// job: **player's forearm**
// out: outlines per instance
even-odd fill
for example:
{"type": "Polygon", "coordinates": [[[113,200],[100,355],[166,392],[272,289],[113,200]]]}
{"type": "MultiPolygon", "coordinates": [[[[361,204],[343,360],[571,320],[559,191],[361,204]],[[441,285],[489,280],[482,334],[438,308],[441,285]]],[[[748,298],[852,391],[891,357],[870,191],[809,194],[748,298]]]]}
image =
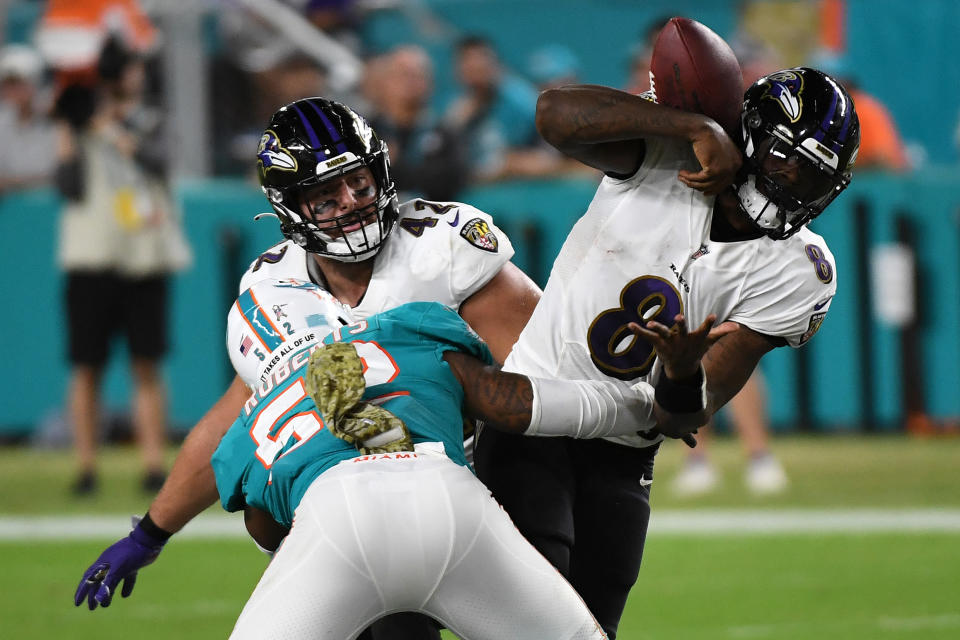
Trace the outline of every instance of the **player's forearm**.
{"type": "Polygon", "coordinates": [[[464,410],[469,416],[484,420],[485,424],[499,430],[518,434],[586,438],[633,434],[655,427],[653,387],[643,382],[628,388],[624,384],[602,381],[580,381],[532,378],[519,374],[500,371],[496,366],[486,365],[467,354],[451,351],[443,355],[464,389],[464,410]]]}
{"type": "Polygon", "coordinates": [[[653,428],[656,424],[654,412],[655,406],[654,390],[650,385],[642,382],[630,387],[614,382],[587,380],[582,381],[530,378],[533,394],[530,426],[525,431],[525,435],[556,436],[568,436],[578,438],[592,438],[623,435],[633,435],[653,428]]]}
{"type": "Polygon", "coordinates": [[[759,333],[745,326],[741,326],[739,330],[718,340],[707,352],[702,359],[707,381],[708,417],[719,410],[737,394],[752,374],[764,354],[776,347],[773,338],[759,333]]]}
{"type": "MultiPolygon", "coordinates": [[[[500,371],[494,366],[485,366],[480,374],[467,377],[461,382],[464,387],[464,412],[469,416],[482,419],[485,424],[502,431],[519,434],[524,433],[531,424],[533,405],[533,392],[530,382],[525,376],[500,371]]],[[[475,371],[481,371],[479,367],[475,371]]]]}
{"type": "Polygon", "coordinates": [[[226,392],[193,428],[184,442],[166,481],[149,508],[151,519],[161,528],[170,533],[178,532],[193,518],[216,501],[218,497],[215,478],[210,460],[224,434],[236,418],[250,392],[238,377],[226,392]]]}
{"type": "Polygon", "coordinates": [[[659,105],[633,94],[598,85],[571,85],[545,91],[539,97],[536,116],[537,129],[546,141],[561,150],[586,144],[606,143],[640,139],[653,136],[676,137],[692,140],[701,129],[715,123],[705,116],[659,105]]]}

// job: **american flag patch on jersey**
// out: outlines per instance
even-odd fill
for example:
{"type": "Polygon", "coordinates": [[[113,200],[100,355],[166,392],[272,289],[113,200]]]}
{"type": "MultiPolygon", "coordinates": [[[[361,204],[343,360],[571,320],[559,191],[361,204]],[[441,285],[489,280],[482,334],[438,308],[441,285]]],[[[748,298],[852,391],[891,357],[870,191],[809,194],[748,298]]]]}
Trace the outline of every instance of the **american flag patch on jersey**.
{"type": "Polygon", "coordinates": [[[253,342],[250,336],[245,336],[243,340],[239,346],[239,350],[242,355],[246,356],[251,347],[253,342]]]}

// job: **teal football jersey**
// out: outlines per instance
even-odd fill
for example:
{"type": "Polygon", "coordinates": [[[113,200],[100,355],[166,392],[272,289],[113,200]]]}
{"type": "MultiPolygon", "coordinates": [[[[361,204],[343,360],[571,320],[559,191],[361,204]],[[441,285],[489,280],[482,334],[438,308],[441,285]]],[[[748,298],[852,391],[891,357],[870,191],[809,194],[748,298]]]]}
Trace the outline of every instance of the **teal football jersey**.
{"type": "MultiPolygon", "coordinates": [[[[322,415],[306,391],[304,377],[309,356],[309,348],[288,358],[286,366],[277,367],[256,389],[214,453],[212,461],[222,505],[228,511],[240,510],[247,504],[268,511],[277,522],[290,526],[298,503],[313,480],[330,467],[360,454],[356,448],[325,430],[322,415]]],[[[442,442],[449,458],[461,465],[468,465],[463,449],[462,388],[442,357],[447,350],[467,352],[490,364],[493,359],[487,347],[454,310],[437,303],[409,303],[351,325],[337,328],[324,342],[347,341],[353,343],[364,363],[365,401],[376,402],[406,422],[414,442],[442,442]]]]}

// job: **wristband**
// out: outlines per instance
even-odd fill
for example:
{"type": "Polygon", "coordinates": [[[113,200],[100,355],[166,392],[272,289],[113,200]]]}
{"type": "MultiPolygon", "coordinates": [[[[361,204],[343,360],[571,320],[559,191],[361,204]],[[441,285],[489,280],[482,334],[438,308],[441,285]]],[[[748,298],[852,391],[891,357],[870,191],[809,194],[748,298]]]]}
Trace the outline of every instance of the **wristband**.
{"type": "Polygon", "coordinates": [[[164,544],[173,534],[164,530],[154,523],[151,518],[148,511],[139,522],[138,525],[144,533],[151,537],[156,539],[160,544],[164,544]]]}
{"type": "Polygon", "coordinates": [[[671,413],[696,413],[706,408],[706,384],[705,373],[701,365],[693,376],[678,381],[672,380],[662,371],[655,386],[655,398],[660,407],[671,413]]]}

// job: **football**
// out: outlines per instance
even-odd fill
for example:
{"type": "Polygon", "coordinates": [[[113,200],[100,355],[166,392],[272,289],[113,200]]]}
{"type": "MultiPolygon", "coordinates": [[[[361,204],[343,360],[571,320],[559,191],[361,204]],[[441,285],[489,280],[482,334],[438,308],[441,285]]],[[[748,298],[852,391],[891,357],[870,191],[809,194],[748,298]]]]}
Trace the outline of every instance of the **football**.
{"type": "Polygon", "coordinates": [[[731,135],[737,130],[743,96],[742,77],[740,66],[732,49],[721,37],[700,22],[682,17],[673,17],[659,32],[654,45],[650,65],[650,82],[658,103],[706,115],[714,119],[731,135]]]}

